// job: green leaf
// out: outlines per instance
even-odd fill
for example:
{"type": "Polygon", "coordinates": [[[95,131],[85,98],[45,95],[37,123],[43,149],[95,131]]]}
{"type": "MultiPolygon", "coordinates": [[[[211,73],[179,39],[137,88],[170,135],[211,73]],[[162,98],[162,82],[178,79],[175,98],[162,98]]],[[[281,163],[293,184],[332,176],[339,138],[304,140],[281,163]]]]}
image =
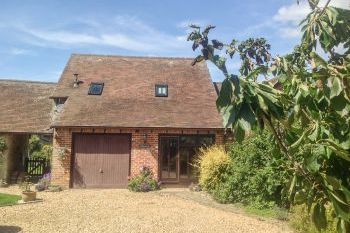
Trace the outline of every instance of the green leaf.
{"type": "Polygon", "coordinates": [[[258,96],[258,100],[259,106],[266,114],[268,112],[268,108],[263,98],[259,95],[258,96]]]}
{"type": "Polygon", "coordinates": [[[326,212],[324,205],[318,203],[313,207],[312,219],[316,227],[319,231],[326,228],[327,227],[327,223],[326,212]]]}
{"type": "Polygon", "coordinates": [[[345,205],[338,201],[339,197],[335,198],[336,196],[336,195],[330,191],[327,192],[330,194],[329,197],[334,208],[336,214],[340,217],[347,221],[350,221],[350,217],[349,212],[350,211],[349,207],[345,205]]]}
{"type": "MultiPolygon", "coordinates": [[[[343,199],[337,192],[338,191],[329,191],[331,195],[337,202],[338,203],[349,209],[350,205],[344,200],[343,199]]],[[[346,210],[348,211],[350,210],[346,210]]],[[[350,216],[349,214],[348,216],[350,216]]]]}
{"type": "Polygon", "coordinates": [[[308,213],[310,213],[312,206],[314,202],[315,196],[315,190],[311,189],[309,193],[308,192],[307,202],[306,202],[308,213]]]}
{"type": "Polygon", "coordinates": [[[305,192],[301,190],[302,191],[297,191],[294,197],[294,203],[298,205],[301,204],[305,203],[307,199],[307,196],[305,192]]]}
{"type": "Polygon", "coordinates": [[[310,131],[310,129],[308,129],[304,131],[302,135],[298,138],[298,140],[293,143],[290,147],[290,149],[295,149],[303,142],[304,138],[310,131]]]}
{"type": "Polygon", "coordinates": [[[231,79],[227,78],[222,82],[222,86],[220,91],[219,96],[216,102],[219,112],[221,112],[222,107],[223,108],[225,109],[230,105],[234,103],[238,104],[239,100],[238,102],[239,97],[236,93],[240,93],[240,87],[238,82],[233,82],[231,79]]]}
{"type": "Polygon", "coordinates": [[[222,108],[220,112],[223,118],[223,124],[225,128],[231,128],[234,123],[235,125],[235,123],[237,119],[237,113],[238,113],[237,109],[234,105],[230,105],[226,108],[222,108]]]}
{"type": "Polygon", "coordinates": [[[289,195],[287,196],[289,196],[289,200],[291,200],[296,186],[297,177],[295,173],[291,181],[289,188],[289,193],[288,191],[289,195]]]}
{"type": "Polygon", "coordinates": [[[319,170],[321,166],[318,161],[318,155],[316,154],[312,154],[310,155],[305,159],[305,163],[306,167],[310,172],[314,173],[318,171],[319,171],[319,170]]]}
{"type": "Polygon", "coordinates": [[[246,79],[251,79],[255,80],[258,76],[258,75],[262,74],[266,74],[266,73],[268,69],[268,67],[266,66],[260,65],[262,66],[259,66],[250,72],[248,73],[250,74],[246,75],[246,79]]]}
{"type": "Polygon", "coordinates": [[[242,142],[245,136],[245,131],[241,128],[239,124],[238,123],[234,129],[234,134],[235,138],[237,141],[238,142],[242,142]]]}
{"type": "Polygon", "coordinates": [[[335,8],[331,7],[327,7],[327,10],[326,8],[325,12],[327,15],[329,19],[329,20],[333,26],[335,26],[337,22],[338,11],[335,8]]]}
{"type": "Polygon", "coordinates": [[[341,93],[342,89],[341,80],[337,77],[334,76],[330,78],[331,84],[330,90],[331,90],[330,94],[330,98],[332,98],[339,95],[341,93]]]}
{"type": "Polygon", "coordinates": [[[257,121],[254,113],[251,108],[249,104],[245,103],[241,107],[238,119],[238,123],[243,130],[248,131],[249,131],[256,125],[257,121]]]}
{"type": "Polygon", "coordinates": [[[331,191],[332,190],[340,190],[341,188],[341,181],[332,176],[327,175],[322,173],[322,175],[321,173],[322,177],[327,181],[325,182],[329,183],[332,187],[331,191]]]}
{"type": "Polygon", "coordinates": [[[350,225],[349,223],[344,221],[343,219],[339,218],[338,217],[337,226],[337,232],[340,233],[346,233],[350,232],[350,225]]]}
{"type": "Polygon", "coordinates": [[[318,137],[320,131],[319,126],[318,120],[315,124],[314,130],[312,132],[308,137],[310,140],[315,141],[316,141],[316,140],[318,137]]]}

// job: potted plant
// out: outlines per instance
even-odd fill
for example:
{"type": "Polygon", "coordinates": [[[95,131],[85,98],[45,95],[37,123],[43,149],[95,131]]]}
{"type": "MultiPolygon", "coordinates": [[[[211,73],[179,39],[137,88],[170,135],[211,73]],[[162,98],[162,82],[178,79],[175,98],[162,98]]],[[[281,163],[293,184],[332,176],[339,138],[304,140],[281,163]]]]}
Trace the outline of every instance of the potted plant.
{"type": "Polygon", "coordinates": [[[22,192],[22,194],[21,194],[23,202],[35,201],[36,199],[36,192],[31,190],[32,183],[31,183],[27,180],[23,182],[21,186],[22,192]]]}

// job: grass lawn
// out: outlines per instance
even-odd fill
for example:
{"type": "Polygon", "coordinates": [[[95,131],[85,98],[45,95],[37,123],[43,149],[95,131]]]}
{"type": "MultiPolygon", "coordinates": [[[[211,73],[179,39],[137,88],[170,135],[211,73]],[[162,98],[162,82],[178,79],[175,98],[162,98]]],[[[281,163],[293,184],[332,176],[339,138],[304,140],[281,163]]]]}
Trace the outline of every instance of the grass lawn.
{"type": "Polygon", "coordinates": [[[13,195],[9,194],[0,193],[0,208],[1,206],[12,205],[17,204],[18,200],[22,199],[21,198],[21,197],[17,195],[13,195]]]}

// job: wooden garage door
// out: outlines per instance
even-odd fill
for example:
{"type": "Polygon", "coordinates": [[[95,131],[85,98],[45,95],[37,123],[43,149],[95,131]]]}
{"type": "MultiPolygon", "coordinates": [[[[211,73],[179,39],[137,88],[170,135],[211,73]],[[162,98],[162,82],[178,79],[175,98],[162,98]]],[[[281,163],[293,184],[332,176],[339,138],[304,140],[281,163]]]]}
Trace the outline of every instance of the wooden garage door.
{"type": "Polygon", "coordinates": [[[130,163],[130,135],[102,134],[74,134],[74,152],[73,177],[73,187],[78,188],[123,188],[127,187],[130,163]]]}

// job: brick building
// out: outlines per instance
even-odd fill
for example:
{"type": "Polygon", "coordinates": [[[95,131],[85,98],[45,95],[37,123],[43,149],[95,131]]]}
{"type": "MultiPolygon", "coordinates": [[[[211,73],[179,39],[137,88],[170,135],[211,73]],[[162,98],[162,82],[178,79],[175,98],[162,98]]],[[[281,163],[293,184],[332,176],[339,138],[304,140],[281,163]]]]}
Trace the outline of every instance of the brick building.
{"type": "Polygon", "coordinates": [[[201,63],[191,67],[192,59],[182,58],[167,58],[79,55],[72,55],[67,64],[50,98],[54,104],[51,114],[50,128],[53,136],[52,183],[67,187],[126,187],[129,177],[137,175],[142,167],[149,166],[158,180],[168,183],[188,183],[195,179],[191,165],[196,153],[201,146],[208,145],[215,143],[220,144],[224,143],[224,131],[221,118],[217,111],[215,103],[217,97],[218,85],[214,87],[205,63],[201,63]]]}

